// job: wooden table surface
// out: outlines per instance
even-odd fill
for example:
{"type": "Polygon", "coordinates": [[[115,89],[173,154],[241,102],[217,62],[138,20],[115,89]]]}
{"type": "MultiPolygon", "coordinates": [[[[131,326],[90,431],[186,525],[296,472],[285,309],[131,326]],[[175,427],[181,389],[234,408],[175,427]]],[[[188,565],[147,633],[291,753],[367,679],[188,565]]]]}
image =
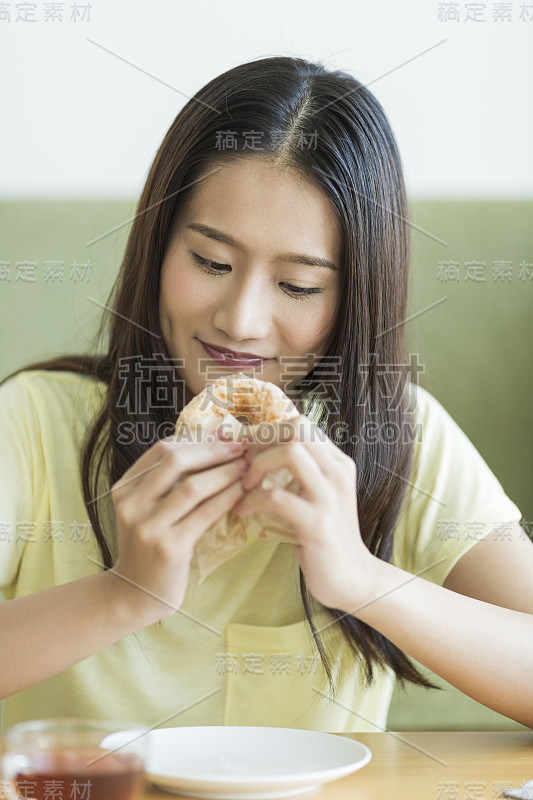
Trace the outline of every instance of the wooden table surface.
{"type": "MultiPolygon", "coordinates": [[[[367,765],[350,776],[324,785],[317,792],[301,795],[312,800],[442,800],[499,800],[504,789],[520,786],[528,780],[533,780],[533,731],[420,732],[395,732],[343,734],[368,746],[372,752],[372,759],[367,765]]],[[[183,796],[170,794],[147,783],[144,792],[144,800],[160,800],[183,796]]],[[[0,753],[3,749],[3,742],[0,736],[0,753]]]]}
{"type": "MultiPolygon", "coordinates": [[[[301,796],[307,798],[327,800],[497,800],[504,789],[521,786],[526,780],[533,780],[533,731],[474,732],[396,732],[343,734],[368,746],[373,754],[370,763],[352,775],[325,785],[317,792],[301,796]]],[[[177,797],[147,784],[144,796],[146,800],[177,797]]]]}

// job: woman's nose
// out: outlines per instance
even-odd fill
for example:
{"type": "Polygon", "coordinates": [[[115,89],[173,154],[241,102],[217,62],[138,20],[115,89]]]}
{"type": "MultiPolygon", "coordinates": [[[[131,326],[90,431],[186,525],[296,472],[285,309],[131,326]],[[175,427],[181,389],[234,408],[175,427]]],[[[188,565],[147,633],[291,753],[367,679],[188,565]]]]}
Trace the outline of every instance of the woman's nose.
{"type": "Polygon", "coordinates": [[[239,285],[235,283],[227,288],[217,299],[217,306],[214,316],[213,322],[216,328],[224,332],[228,340],[235,343],[249,341],[259,341],[267,339],[271,332],[272,318],[272,310],[264,286],[260,281],[253,282],[248,281],[239,285]]]}

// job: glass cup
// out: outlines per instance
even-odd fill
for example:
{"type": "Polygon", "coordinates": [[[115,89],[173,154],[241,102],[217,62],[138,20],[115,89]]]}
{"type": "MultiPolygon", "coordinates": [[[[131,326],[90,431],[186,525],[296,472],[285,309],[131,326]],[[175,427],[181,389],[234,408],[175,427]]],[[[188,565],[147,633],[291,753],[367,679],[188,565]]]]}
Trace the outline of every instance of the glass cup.
{"type": "Polygon", "coordinates": [[[0,758],[0,797],[3,791],[8,800],[60,800],[136,800],[141,797],[144,784],[144,770],[147,754],[149,727],[135,723],[75,718],[59,718],[29,721],[16,724],[7,731],[4,737],[5,753],[0,758]]]}

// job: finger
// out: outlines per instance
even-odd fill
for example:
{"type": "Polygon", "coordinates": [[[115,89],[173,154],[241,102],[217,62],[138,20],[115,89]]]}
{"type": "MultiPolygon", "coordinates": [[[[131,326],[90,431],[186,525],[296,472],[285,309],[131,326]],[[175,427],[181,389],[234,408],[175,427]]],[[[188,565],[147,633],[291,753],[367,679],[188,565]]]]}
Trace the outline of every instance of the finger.
{"type": "Polygon", "coordinates": [[[179,534],[180,538],[187,540],[192,547],[203,533],[222,517],[230,511],[245,495],[239,479],[215,495],[210,497],[198,506],[181,521],[176,523],[174,528],[179,534]]]}
{"type": "Polygon", "coordinates": [[[248,453],[245,458],[250,465],[248,473],[243,479],[242,483],[245,490],[249,491],[259,486],[267,473],[285,467],[289,469],[293,477],[301,486],[301,495],[309,500],[322,499],[327,491],[326,477],[313,456],[302,442],[295,441],[282,446],[269,448],[257,453],[252,458],[248,453]]]}
{"type": "Polygon", "coordinates": [[[263,511],[274,512],[291,524],[296,532],[301,536],[306,529],[312,529],[314,513],[313,507],[306,500],[299,496],[280,488],[274,488],[267,490],[262,490],[255,493],[245,495],[239,502],[235,510],[239,516],[244,517],[257,511],[263,511]]]}
{"type": "Polygon", "coordinates": [[[217,442],[210,444],[170,444],[161,463],[161,469],[147,477],[146,493],[147,499],[153,501],[162,499],[176,486],[177,482],[183,480],[190,474],[195,474],[222,464],[234,461],[242,456],[245,451],[245,446],[237,442],[217,442]]]}
{"type": "Polygon", "coordinates": [[[327,434],[304,415],[299,415],[298,420],[297,432],[298,434],[298,440],[303,442],[308,450],[313,454],[323,473],[327,476],[337,476],[351,473],[354,462],[340,450],[338,446],[327,436],[327,434]]]}
{"type": "Polygon", "coordinates": [[[268,448],[268,437],[271,441],[285,440],[285,442],[300,441],[313,456],[324,476],[329,477],[333,475],[338,476],[340,471],[344,472],[351,467],[343,463],[344,455],[327,435],[324,431],[314,424],[304,415],[300,415],[291,420],[281,423],[274,424],[272,427],[280,426],[279,431],[270,434],[271,437],[263,436],[263,442],[256,442],[248,448],[246,456],[247,460],[250,464],[256,459],[259,452],[265,452],[268,448]]]}
{"type": "Polygon", "coordinates": [[[169,492],[158,504],[156,513],[152,515],[152,520],[155,526],[173,525],[189,515],[194,509],[235,482],[239,482],[248,467],[243,458],[189,475],[169,492]]]}
{"type": "Polygon", "coordinates": [[[111,487],[112,495],[114,499],[121,499],[130,493],[131,485],[137,485],[137,480],[159,465],[161,458],[164,453],[162,441],[158,441],[138,458],[111,487]]]}
{"type": "Polygon", "coordinates": [[[244,447],[238,443],[227,443],[217,442],[209,444],[202,444],[191,442],[179,442],[167,440],[160,440],[141,456],[112,488],[115,499],[122,499],[134,494],[138,497],[140,480],[143,485],[143,498],[151,504],[169,492],[183,474],[190,471],[196,471],[237,458],[242,454],[244,447]]]}

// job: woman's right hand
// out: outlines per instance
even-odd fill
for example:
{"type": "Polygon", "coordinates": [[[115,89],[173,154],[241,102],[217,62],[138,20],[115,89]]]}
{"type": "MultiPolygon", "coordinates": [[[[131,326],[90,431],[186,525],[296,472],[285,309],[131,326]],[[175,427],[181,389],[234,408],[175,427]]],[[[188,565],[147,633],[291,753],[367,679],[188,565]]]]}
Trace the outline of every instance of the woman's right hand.
{"type": "Polygon", "coordinates": [[[147,625],[171,615],[182,603],[188,582],[190,565],[196,542],[209,527],[236,505],[244,493],[240,480],[248,467],[243,457],[247,444],[216,440],[212,443],[159,440],[140,457],[111,488],[117,526],[119,555],[114,567],[119,595],[134,605],[134,612],[147,625]]]}

